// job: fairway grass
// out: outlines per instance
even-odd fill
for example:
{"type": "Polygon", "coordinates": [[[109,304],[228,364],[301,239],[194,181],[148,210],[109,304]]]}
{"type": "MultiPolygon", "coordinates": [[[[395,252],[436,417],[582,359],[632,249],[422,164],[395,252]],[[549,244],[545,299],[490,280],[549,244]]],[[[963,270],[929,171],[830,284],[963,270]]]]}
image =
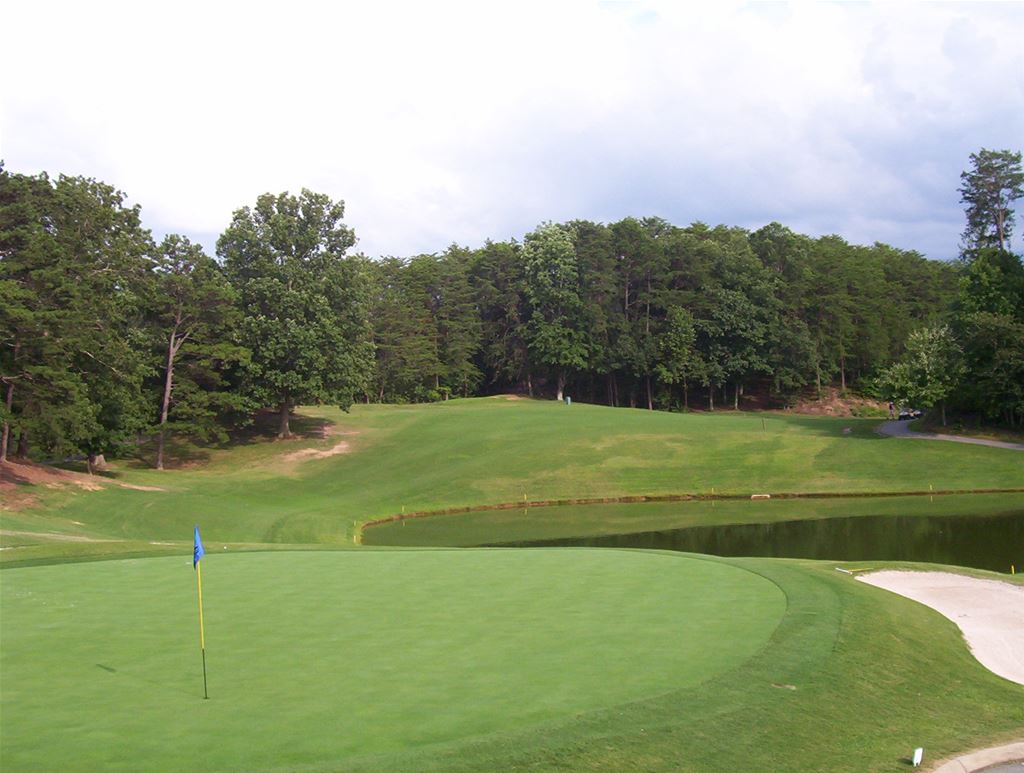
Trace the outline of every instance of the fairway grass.
{"type": "Polygon", "coordinates": [[[203,701],[194,582],[187,558],[160,558],[18,569],[3,572],[2,701],[4,720],[0,742],[5,770],[187,769],[257,768],[340,760],[356,755],[392,752],[529,727],[699,684],[740,665],[765,646],[785,611],[785,595],[771,581],[728,564],[625,551],[445,551],[266,553],[208,556],[204,561],[204,593],[211,700],[203,701]]]}
{"type": "MultiPolygon", "coordinates": [[[[95,539],[178,541],[199,521],[209,539],[224,543],[352,544],[362,522],[406,512],[511,502],[636,495],[807,492],[853,493],[1021,488],[1024,484],[1024,454],[1008,450],[941,442],[925,443],[882,437],[873,431],[878,421],[808,417],[783,414],[680,414],[539,401],[482,398],[412,406],[354,406],[349,414],[330,408],[303,409],[307,426],[322,425],[334,435],[283,442],[257,442],[214,453],[205,465],[164,472],[122,466],[112,474],[117,482],[154,490],[109,485],[100,491],[32,489],[38,504],[13,512],[0,510],[0,526],[7,531],[68,534],[95,539]],[[282,461],[290,453],[303,448],[330,449],[341,439],[348,443],[348,452],[322,459],[282,461]]],[[[3,561],[20,561],[18,550],[4,550],[3,561]]],[[[17,546],[29,546],[23,533],[17,546]]]]}

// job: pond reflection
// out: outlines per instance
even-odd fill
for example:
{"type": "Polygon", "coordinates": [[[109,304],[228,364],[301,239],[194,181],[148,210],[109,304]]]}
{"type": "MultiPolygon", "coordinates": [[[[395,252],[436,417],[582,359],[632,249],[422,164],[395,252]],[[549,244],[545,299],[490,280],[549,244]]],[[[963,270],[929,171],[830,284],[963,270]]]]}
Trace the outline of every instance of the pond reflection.
{"type": "Polygon", "coordinates": [[[891,515],[823,518],[765,523],[704,526],[621,534],[498,543],[490,545],[523,547],[562,546],[619,547],[673,550],[727,556],[785,557],[845,561],[911,561],[955,565],[1005,572],[1013,565],[1024,571],[1024,512],[987,516],[901,516],[891,515]]]}

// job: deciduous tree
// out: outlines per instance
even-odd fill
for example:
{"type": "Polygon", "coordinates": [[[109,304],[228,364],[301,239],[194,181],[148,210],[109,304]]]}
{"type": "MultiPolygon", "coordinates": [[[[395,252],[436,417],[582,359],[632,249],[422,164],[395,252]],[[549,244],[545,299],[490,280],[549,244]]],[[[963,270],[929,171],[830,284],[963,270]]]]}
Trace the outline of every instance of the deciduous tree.
{"type": "Polygon", "coordinates": [[[526,291],[531,314],[527,327],[527,337],[533,362],[550,367],[555,372],[557,381],[557,399],[562,400],[568,372],[585,366],[587,354],[582,303],[579,292],[579,272],[572,237],[566,229],[548,222],[526,236],[522,253],[526,271],[526,291]]]}
{"type": "Polygon", "coordinates": [[[242,342],[252,353],[246,384],[252,397],[265,406],[275,406],[279,413],[279,437],[290,437],[289,413],[301,402],[332,402],[347,410],[356,395],[364,392],[372,367],[372,346],[367,313],[368,291],[364,267],[359,259],[346,257],[345,252],[355,244],[354,232],[342,223],[344,202],[332,202],[328,196],[304,189],[299,196],[262,194],[253,207],[239,209],[217,243],[217,254],[223,259],[227,275],[240,295],[242,308],[242,342]]]}
{"type": "Polygon", "coordinates": [[[216,419],[227,408],[241,410],[239,396],[228,391],[224,371],[233,364],[247,361],[248,351],[235,344],[235,324],[237,320],[237,296],[217,263],[186,238],[173,234],[165,238],[159,248],[148,314],[156,338],[160,345],[163,374],[157,435],[156,469],[163,469],[166,437],[168,431],[176,429],[206,440],[221,434],[216,419]],[[176,368],[182,360],[186,367],[177,369],[176,384],[176,368]]]}

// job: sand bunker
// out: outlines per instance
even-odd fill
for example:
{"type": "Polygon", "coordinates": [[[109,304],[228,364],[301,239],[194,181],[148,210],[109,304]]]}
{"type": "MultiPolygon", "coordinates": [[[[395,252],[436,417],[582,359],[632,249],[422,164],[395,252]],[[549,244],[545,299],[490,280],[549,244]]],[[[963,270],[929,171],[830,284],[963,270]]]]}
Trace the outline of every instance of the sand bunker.
{"type": "Polygon", "coordinates": [[[917,572],[888,570],[858,576],[858,580],[899,594],[935,609],[958,625],[976,659],[989,670],[1009,680],[1024,685],[1024,587],[998,581],[981,579],[945,572],[917,572]]]}

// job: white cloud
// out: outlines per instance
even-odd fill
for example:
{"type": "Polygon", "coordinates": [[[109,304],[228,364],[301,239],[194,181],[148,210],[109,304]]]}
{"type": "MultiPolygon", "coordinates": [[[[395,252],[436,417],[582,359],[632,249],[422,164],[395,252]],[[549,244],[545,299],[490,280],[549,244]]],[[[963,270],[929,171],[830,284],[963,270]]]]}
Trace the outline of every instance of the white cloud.
{"type": "Polygon", "coordinates": [[[252,203],[260,192],[309,187],[346,200],[348,220],[368,253],[404,255],[520,235],[541,220],[660,214],[680,224],[694,219],[754,226],[776,219],[814,233],[838,232],[852,241],[886,240],[939,257],[953,255],[962,220],[955,191],[969,152],[984,146],[1019,148],[1024,132],[1024,58],[1018,45],[1024,25],[1019,5],[828,4],[524,3],[181,3],[173,4],[20,3],[8,10],[3,58],[0,153],[12,170],[64,172],[99,177],[127,191],[156,232],[177,231],[212,241],[237,207],[252,203]]]}

